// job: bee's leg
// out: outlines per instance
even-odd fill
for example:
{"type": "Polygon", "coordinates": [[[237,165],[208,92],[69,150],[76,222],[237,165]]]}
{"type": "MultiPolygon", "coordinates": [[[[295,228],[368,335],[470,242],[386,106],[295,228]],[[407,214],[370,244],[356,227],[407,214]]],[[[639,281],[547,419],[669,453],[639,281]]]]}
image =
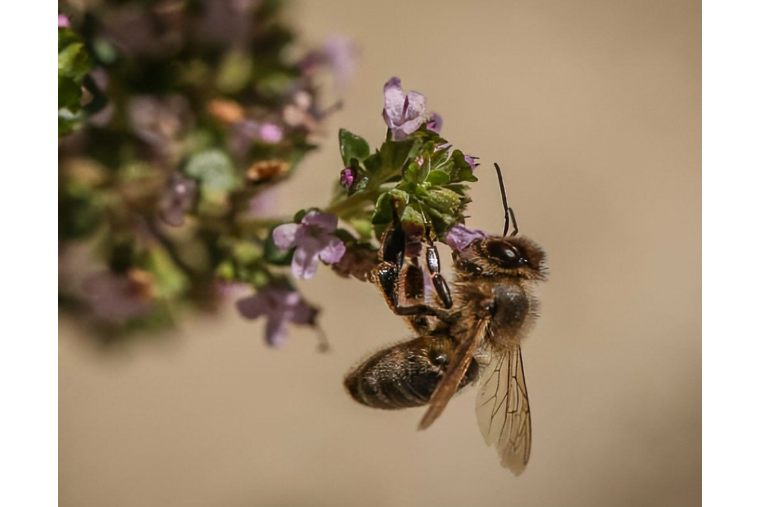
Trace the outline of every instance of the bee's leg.
{"type": "Polygon", "coordinates": [[[426,261],[428,272],[430,275],[437,294],[445,309],[451,308],[453,304],[450,290],[445,279],[441,274],[440,269],[440,259],[438,251],[434,243],[430,241],[426,248],[426,261]]]}
{"type": "Polygon", "coordinates": [[[436,317],[443,322],[449,323],[453,320],[449,312],[443,308],[434,307],[417,301],[424,301],[423,292],[422,270],[417,266],[409,265],[405,266],[400,280],[400,272],[394,264],[387,262],[382,262],[373,274],[373,281],[381,291],[389,307],[395,314],[406,317],[425,316],[436,317]]]}
{"type": "Polygon", "coordinates": [[[403,306],[399,306],[394,309],[396,314],[403,316],[430,316],[435,317],[446,323],[452,323],[452,313],[445,310],[421,304],[419,305],[403,306]]]}

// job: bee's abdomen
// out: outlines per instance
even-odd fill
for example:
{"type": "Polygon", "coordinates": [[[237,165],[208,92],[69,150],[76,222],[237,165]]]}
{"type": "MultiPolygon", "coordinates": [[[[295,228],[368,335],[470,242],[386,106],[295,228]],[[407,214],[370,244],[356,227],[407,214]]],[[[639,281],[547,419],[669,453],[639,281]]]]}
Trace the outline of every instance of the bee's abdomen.
{"type": "MultiPolygon", "coordinates": [[[[399,409],[426,405],[444,374],[449,358],[448,352],[451,348],[450,338],[441,338],[444,342],[438,342],[436,338],[420,337],[410,341],[399,344],[378,352],[347,375],[344,384],[351,396],[360,403],[374,408],[389,409],[399,409]]],[[[473,381],[477,374],[478,370],[475,360],[461,383],[460,388],[473,381]]]]}

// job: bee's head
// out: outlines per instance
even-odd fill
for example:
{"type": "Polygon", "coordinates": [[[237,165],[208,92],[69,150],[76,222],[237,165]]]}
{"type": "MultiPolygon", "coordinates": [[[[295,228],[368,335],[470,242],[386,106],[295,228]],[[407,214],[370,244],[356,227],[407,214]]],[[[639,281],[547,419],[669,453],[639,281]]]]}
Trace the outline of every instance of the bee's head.
{"type": "Polygon", "coordinates": [[[546,271],[544,266],[545,254],[541,247],[527,238],[511,236],[506,237],[494,236],[485,236],[475,239],[461,249],[453,251],[453,259],[457,269],[477,277],[513,276],[526,279],[543,280],[546,276],[546,271]]]}

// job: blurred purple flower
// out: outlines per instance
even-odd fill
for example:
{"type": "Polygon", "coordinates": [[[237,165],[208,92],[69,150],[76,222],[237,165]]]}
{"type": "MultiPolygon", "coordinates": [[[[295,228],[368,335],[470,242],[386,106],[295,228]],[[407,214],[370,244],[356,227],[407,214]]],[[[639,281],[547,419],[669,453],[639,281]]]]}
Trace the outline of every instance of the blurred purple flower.
{"type": "Polygon", "coordinates": [[[317,310],[307,304],[296,291],[290,289],[270,286],[263,289],[251,296],[239,300],[236,304],[238,311],[246,319],[256,319],[263,316],[267,319],[265,334],[267,343],[274,347],[280,346],[285,342],[286,334],[286,323],[290,322],[299,325],[313,325],[316,316],[317,310]]]}
{"type": "Polygon", "coordinates": [[[430,119],[426,125],[427,129],[436,133],[440,133],[443,125],[443,118],[437,113],[433,113],[430,119]]]}
{"type": "Polygon", "coordinates": [[[460,224],[458,224],[451,229],[447,235],[446,240],[447,243],[453,251],[460,252],[477,239],[486,237],[486,235],[483,231],[477,230],[471,230],[460,224]]]}
{"type": "Polygon", "coordinates": [[[342,170],[340,176],[340,184],[347,188],[351,187],[355,179],[356,175],[356,171],[351,167],[347,167],[342,170]]]}
{"type": "Polygon", "coordinates": [[[233,123],[229,142],[231,150],[237,158],[244,158],[248,152],[253,141],[258,140],[270,143],[277,143],[283,140],[284,135],[282,127],[274,123],[268,122],[261,123],[250,119],[245,119],[233,123]]]}
{"type": "Polygon", "coordinates": [[[108,271],[96,273],[86,278],[82,286],[85,297],[95,314],[102,318],[116,322],[121,323],[128,319],[144,315],[152,310],[152,289],[153,283],[151,274],[141,270],[132,270],[127,274],[118,274],[108,271]]]}
{"type": "Polygon", "coordinates": [[[63,14],[58,14],[58,27],[70,27],[70,22],[67,16],[63,14]]]}
{"type": "Polygon", "coordinates": [[[315,74],[320,66],[328,65],[333,75],[335,86],[340,89],[344,89],[349,85],[355,74],[357,61],[357,49],[352,40],[344,35],[335,34],[328,37],[323,47],[308,53],[299,63],[299,68],[304,75],[311,76],[315,74]]]}
{"type": "Polygon", "coordinates": [[[335,80],[336,86],[341,89],[346,88],[352,80],[356,71],[357,57],[356,47],[351,39],[343,35],[335,34],[328,37],[324,49],[329,64],[335,80]]]}
{"type": "Polygon", "coordinates": [[[263,123],[259,128],[259,137],[264,141],[270,143],[277,143],[281,141],[283,137],[283,132],[281,127],[275,124],[271,123],[263,123]]]}
{"type": "Polygon", "coordinates": [[[159,216],[163,221],[172,226],[178,227],[183,225],[186,214],[193,205],[196,195],[197,184],[195,180],[185,177],[179,173],[174,173],[169,180],[167,188],[159,204],[159,216]]]}
{"type": "Polygon", "coordinates": [[[425,97],[420,93],[413,91],[405,94],[402,88],[400,78],[393,77],[384,85],[384,101],[385,105],[383,115],[385,121],[392,134],[392,140],[401,141],[414,132],[426,121],[425,112],[425,97]]]}
{"type": "Polygon", "coordinates": [[[273,230],[273,239],[276,246],[282,250],[287,250],[297,246],[291,266],[293,275],[298,278],[307,279],[311,278],[317,270],[318,260],[331,264],[338,262],[345,253],[346,248],[342,241],[332,233],[337,228],[338,218],[334,215],[313,210],[307,213],[299,224],[292,223],[280,225],[273,230]]]}

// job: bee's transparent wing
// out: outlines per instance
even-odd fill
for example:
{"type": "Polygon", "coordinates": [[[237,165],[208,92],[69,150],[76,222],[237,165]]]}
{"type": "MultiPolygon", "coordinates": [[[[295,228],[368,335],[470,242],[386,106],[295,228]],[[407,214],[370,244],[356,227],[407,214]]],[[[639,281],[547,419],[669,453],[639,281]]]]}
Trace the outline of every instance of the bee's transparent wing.
{"type": "Polygon", "coordinates": [[[479,427],[487,445],[495,445],[503,466],[510,469],[517,476],[524,470],[529,459],[531,448],[531,425],[529,403],[525,380],[520,345],[512,344],[506,354],[494,351],[491,360],[484,370],[480,389],[476,401],[476,410],[479,427]]]}
{"type": "Polygon", "coordinates": [[[458,346],[447,370],[432,395],[429,407],[419,425],[419,429],[427,429],[441,414],[450,400],[456,392],[473,358],[474,351],[483,343],[489,323],[488,319],[482,319],[462,342],[458,346]]]}

